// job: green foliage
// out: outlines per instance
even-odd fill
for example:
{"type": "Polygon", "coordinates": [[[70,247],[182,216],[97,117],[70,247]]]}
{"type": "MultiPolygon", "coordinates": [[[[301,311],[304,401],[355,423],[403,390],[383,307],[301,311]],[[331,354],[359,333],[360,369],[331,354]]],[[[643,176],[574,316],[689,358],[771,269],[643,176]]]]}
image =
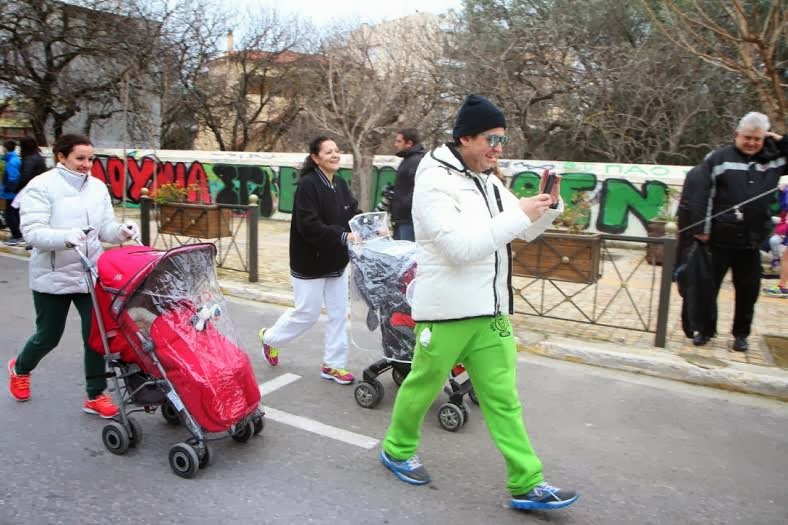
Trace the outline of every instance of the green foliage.
{"type": "Polygon", "coordinates": [[[554,221],[554,225],[559,229],[565,229],[570,233],[579,233],[588,227],[590,220],[593,199],[588,192],[576,192],[573,196],[570,204],[566,205],[562,214],[554,221]]]}
{"type": "Polygon", "coordinates": [[[186,187],[180,186],[175,183],[169,183],[159,187],[155,194],[154,200],[159,204],[166,203],[183,203],[187,202],[189,193],[199,190],[199,186],[193,184],[186,187]]]}

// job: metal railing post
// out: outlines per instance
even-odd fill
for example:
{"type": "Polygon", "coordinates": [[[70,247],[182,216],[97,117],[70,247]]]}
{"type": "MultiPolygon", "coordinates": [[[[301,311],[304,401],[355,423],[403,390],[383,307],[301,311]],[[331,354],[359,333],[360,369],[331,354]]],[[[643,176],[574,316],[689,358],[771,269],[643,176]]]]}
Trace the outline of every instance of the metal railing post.
{"type": "Polygon", "coordinates": [[[146,246],[150,246],[150,219],[152,204],[152,200],[149,196],[149,192],[148,188],[142,188],[141,192],[140,207],[140,229],[141,243],[146,246]]]}
{"type": "Polygon", "coordinates": [[[249,282],[258,282],[258,247],[259,207],[259,200],[257,195],[250,195],[249,200],[247,219],[248,241],[248,256],[249,282]]]}
{"type": "Polygon", "coordinates": [[[666,344],[671,291],[672,286],[674,265],[675,263],[677,241],[675,235],[677,229],[675,224],[669,222],[666,226],[666,235],[671,235],[671,237],[664,237],[664,248],[662,266],[662,271],[659,296],[655,342],[655,346],[664,348],[666,344]]]}

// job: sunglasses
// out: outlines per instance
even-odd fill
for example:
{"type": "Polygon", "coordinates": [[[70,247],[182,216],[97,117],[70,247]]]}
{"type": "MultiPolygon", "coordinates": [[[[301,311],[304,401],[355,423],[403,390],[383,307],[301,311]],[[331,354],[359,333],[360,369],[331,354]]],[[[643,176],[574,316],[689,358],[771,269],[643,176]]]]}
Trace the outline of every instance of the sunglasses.
{"type": "Polygon", "coordinates": [[[482,136],[486,138],[488,142],[489,146],[493,148],[500,144],[502,146],[506,144],[509,138],[509,137],[504,135],[482,134],[482,136]]]}

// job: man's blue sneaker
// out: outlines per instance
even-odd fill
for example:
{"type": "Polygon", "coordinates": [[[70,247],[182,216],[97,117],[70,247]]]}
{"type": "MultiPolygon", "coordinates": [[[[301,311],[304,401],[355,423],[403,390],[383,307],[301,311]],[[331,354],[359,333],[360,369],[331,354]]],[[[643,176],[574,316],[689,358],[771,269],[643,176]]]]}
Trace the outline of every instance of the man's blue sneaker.
{"type": "Polygon", "coordinates": [[[407,483],[415,485],[422,485],[430,483],[431,479],[425,468],[416,455],[406,460],[402,461],[396,460],[390,457],[381,448],[380,456],[381,462],[388,468],[401,480],[407,483]]]}
{"type": "Polygon", "coordinates": [[[534,510],[557,509],[569,506],[579,498],[579,494],[574,491],[564,490],[551,486],[547,482],[542,482],[526,494],[512,497],[511,504],[513,508],[520,510],[534,510]]]}

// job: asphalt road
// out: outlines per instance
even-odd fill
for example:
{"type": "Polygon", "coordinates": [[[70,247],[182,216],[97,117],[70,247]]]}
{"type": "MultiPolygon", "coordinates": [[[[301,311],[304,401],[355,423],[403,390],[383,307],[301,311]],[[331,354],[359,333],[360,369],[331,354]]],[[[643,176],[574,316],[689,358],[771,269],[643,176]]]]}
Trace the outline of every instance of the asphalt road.
{"type": "MultiPolygon", "coordinates": [[[[0,524],[141,524],[224,523],[237,520],[247,523],[496,524],[548,523],[565,524],[788,524],[786,477],[788,470],[788,408],[784,403],[523,355],[519,362],[520,393],[531,438],[544,463],[546,476],[554,485],[575,487],[583,493],[579,502],[562,511],[523,513],[509,509],[505,485],[505,468],[474,406],[468,424],[457,434],[439,428],[434,406],[425,423],[420,454],[435,481],[427,487],[412,487],[397,480],[378,462],[375,441],[385,433],[396,388],[390,376],[383,377],[387,397],[375,411],[357,407],[350,388],[319,378],[323,331],[322,322],[282,353],[280,367],[271,370],[259,355],[255,334],[260,325],[270,325],[283,310],[279,307],[232,301],[231,314],[243,348],[251,354],[258,380],[281,385],[263,398],[271,415],[261,436],[244,445],[227,440],[214,443],[212,464],[189,481],[174,476],[166,458],[171,445],[188,437],[184,429],[166,425],[159,414],[141,415],[145,442],[122,457],[106,452],[100,436],[104,421],[81,412],[83,375],[78,319],[74,310],[63,340],[32,375],[33,400],[18,404],[5,393],[0,399],[0,524]]],[[[25,261],[3,256],[0,260],[0,356],[3,367],[23,344],[33,327],[32,301],[27,285],[25,261]]],[[[358,373],[380,356],[373,350],[355,350],[352,355],[352,369],[358,373]]]]}

